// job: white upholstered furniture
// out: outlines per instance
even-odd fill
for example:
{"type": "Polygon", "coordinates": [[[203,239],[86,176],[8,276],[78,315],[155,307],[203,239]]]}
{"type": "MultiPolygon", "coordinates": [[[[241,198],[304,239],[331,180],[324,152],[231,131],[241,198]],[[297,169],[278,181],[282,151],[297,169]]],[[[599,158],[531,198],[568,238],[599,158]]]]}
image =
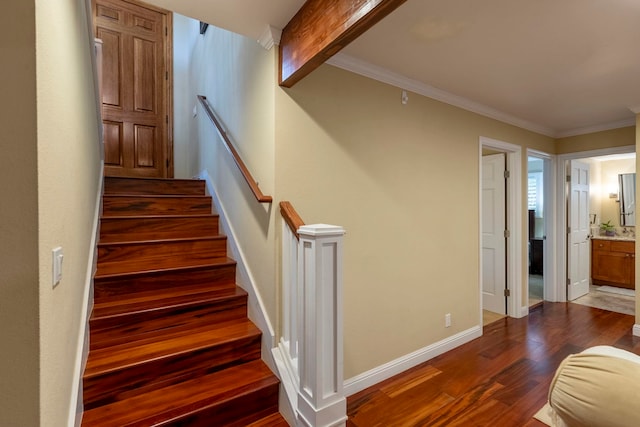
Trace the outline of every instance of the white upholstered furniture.
{"type": "Polygon", "coordinates": [[[560,364],[552,381],[549,392],[550,417],[554,426],[563,427],[640,427],[640,356],[627,351],[608,346],[596,346],[577,354],[569,356],[560,364]]]}

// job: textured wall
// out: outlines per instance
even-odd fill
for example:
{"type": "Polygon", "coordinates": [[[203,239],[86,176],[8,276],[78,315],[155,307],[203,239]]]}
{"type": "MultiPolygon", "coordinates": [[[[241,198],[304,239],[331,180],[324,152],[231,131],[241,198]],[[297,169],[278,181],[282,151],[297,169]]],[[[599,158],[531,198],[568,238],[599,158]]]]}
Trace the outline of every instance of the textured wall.
{"type": "Polygon", "coordinates": [[[93,41],[90,37],[84,0],[37,0],[36,6],[37,98],[38,212],[38,269],[40,352],[40,426],[64,426],[75,414],[75,402],[79,345],[83,344],[87,288],[91,278],[93,229],[101,168],[93,74],[91,56],[93,41]],[[63,278],[57,288],[52,288],[52,248],[62,246],[64,251],[63,278]]]}
{"type": "MultiPolygon", "coordinates": [[[[345,302],[345,378],[349,378],[477,325],[479,317],[479,137],[483,136],[547,152],[554,151],[553,140],[411,93],[407,106],[400,103],[401,90],[333,67],[325,65],[291,89],[276,91],[276,186],[280,197],[291,201],[307,223],[323,222],[346,227],[344,272],[345,302]],[[452,313],[452,328],[444,328],[444,313],[452,313]]],[[[522,262],[526,265],[526,245],[523,241],[522,262]]],[[[522,169],[526,171],[526,156],[524,152],[522,169]]],[[[526,233],[526,220],[523,216],[523,233],[526,233]]]]}

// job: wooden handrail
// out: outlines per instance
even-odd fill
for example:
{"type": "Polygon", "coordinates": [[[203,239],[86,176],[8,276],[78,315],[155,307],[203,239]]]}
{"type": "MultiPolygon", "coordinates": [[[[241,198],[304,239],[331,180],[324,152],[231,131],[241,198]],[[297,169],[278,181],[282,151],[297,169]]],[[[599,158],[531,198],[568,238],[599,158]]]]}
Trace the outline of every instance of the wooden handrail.
{"type": "Polygon", "coordinates": [[[299,240],[299,236],[297,231],[300,227],[305,225],[304,221],[301,218],[296,211],[291,203],[287,201],[281,201],[280,204],[280,211],[283,218],[287,224],[298,240],[299,240]]]}
{"type": "Polygon", "coordinates": [[[209,104],[206,97],[202,95],[197,95],[197,97],[205,110],[205,111],[215,126],[232,156],[236,165],[239,169],[257,200],[259,203],[272,203],[272,197],[262,193],[256,181],[252,176],[248,169],[230,140],[222,125],[217,118],[213,110],[209,104]]]}

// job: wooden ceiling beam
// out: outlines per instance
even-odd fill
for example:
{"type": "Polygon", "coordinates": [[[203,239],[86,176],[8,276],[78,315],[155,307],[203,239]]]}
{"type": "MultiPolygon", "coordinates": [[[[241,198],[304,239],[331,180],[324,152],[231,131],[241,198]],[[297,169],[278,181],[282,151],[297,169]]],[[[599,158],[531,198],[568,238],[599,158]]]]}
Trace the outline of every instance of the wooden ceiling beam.
{"type": "Polygon", "coordinates": [[[308,0],[286,26],[283,30],[279,50],[279,82],[282,87],[291,87],[398,7],[407,0],[308,0]]]}

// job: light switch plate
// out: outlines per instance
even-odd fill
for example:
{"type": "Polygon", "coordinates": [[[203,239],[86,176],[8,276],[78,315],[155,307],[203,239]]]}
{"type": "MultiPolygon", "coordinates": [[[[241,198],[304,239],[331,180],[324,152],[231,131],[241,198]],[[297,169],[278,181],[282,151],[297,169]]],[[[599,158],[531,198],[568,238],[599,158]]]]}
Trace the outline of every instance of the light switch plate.
{"type": "Polygon", "coordinates": [[[63,252],[62,247],[57,247],[52,250],[52,260],[53,268],[52,283],[53,287],[60,283],[62,276],[62,272],[63,252]]]}

